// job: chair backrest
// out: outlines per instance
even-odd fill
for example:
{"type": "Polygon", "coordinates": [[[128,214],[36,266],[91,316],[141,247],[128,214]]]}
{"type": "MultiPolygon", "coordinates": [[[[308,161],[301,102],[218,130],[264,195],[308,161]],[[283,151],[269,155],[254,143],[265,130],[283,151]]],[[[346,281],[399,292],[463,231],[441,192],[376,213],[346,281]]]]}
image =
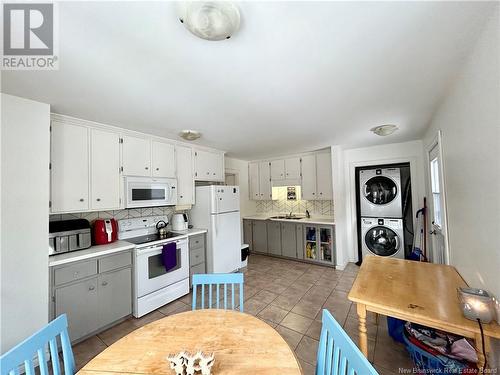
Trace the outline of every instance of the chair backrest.
{"type": "Polygon", "coordinates": [[[325,308],[322,315],[322,327],[317,356],[316,375],[377,375],[378,373],[369,362],[360,350],[334,318],[325,308]]]}
{"type": "Polygon", "coordinates": [[[223,289],[223,308],[228,309],[228,298],[227,293],[228,286],[230,283],[231,293],[231,309],[236,310],[235,297],[235,285],[239,285],[239,310],[243,313],[243,286],[244,278],[242,273],[231,273],[229,274],[197,274],[193,275],[192,283],[193,287],[192,310],[197,309],[197,287],[201,285],[200,303],[201,301],[200,308],[205,309],[205,293],[206,295],[205,285],[208,289],[207,301],[209,310],[215,303],[215,308],[220,309],[220,289],[223,289]],[[216,293],[216,300],[214,304],[212,297],[213,293],[212,288],[215,285],[216,293]]]}
{"type": "Polygon", "coordinates": [[[40,368],[40,375],[49,374],[46,354],[49,349],[51,358],[52,374],[57,375],[62,374],[61,367],[59,361],[58,336],[60,336],[62,351],[64,375],[73,375],[75,372],[75,363],[67,328],[68,326],[66,314],[62,314],[46,326],[4,354],[0,358],[0,369],[1,375],[11,374],[18,374],[24,364],[26,375],[35,375],[34,364],[34,360],[36,354],[38,358],[38,365],[40,368]]]}

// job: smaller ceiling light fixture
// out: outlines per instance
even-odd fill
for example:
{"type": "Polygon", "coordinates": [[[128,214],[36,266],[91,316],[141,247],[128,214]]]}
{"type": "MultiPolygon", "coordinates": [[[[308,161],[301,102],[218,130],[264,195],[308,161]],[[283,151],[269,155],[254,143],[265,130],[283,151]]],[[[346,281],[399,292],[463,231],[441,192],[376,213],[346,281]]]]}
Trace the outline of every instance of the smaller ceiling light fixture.
{"type": "Polygon", "coordinates": [[[179,136],[184,139],[189,141],[193,141],[201,137],[201,133],[197,131],[193,130],[184,130],[179,133],[179,136]]]}
{"type": "Polygon", "coordinates": [[[239,29],[240,23],[240,15],[238,7],[230,1],[181,1],[179,4],[179,21],[193,34],[203,39],[214,41],[228,39],[239,29]]]}
{"type": "Polygon", "coordinates": [[[385,125],[377,126],[370,129],[373,133],[379,136],[386,136],[390,135],[399,129],[396,125],[388,124],[385,125]]]}

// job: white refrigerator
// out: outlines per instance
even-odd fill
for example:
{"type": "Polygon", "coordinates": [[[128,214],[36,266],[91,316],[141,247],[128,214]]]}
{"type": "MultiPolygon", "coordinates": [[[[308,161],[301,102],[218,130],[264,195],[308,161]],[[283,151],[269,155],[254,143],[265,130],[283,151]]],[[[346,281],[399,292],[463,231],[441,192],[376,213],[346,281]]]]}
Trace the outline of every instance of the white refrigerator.
{"type": "Polygon", "coordinates": [[[232,186],[213,185],[209,186],[200,186],[196,187],[195,204],[190,212],[190,221],[194,228],[203,228],[208,229],[207,238],[206,268],[208,273],[229,273],[241,268],[241,243],[239,188],[238,186],[232,186]]]}

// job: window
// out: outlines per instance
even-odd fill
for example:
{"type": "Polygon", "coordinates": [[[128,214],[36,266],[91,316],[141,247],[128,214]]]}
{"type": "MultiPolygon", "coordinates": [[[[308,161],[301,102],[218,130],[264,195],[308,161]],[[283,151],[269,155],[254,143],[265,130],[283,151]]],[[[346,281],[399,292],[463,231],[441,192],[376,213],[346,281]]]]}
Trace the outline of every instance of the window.
{"type": "Polygon", "coordinates": [[[431,188],[433,199],[433,221],[435,226],[441,227],[442,223],[441,210],[441,198],[440,187],[439,162],[437,157],[432,159],[430,163],[431,181],[431,188]]]}

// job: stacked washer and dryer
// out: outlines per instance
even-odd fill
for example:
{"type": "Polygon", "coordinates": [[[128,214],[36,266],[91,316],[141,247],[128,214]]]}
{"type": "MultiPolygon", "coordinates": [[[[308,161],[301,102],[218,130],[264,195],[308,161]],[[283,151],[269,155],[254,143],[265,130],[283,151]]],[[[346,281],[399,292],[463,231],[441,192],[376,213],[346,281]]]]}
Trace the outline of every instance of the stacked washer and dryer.
{"type": "Polygon", "coordinates": [[[374,169],[359,170],[359,195],[361,228],[361,253],[363,258],[368,255],[372,255],[405,259],[405,253],[404,229],[402,195],[401,173],[400,168],[374,168],[374,169]]]}

